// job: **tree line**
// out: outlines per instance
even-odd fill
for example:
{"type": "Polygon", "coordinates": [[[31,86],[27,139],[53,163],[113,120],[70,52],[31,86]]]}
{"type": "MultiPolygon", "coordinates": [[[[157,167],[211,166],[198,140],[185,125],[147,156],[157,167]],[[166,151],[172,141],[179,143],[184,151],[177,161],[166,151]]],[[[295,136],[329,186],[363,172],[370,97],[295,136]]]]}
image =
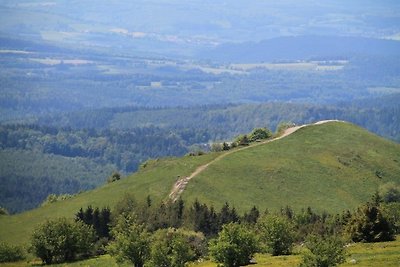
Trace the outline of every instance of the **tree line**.
{"type": "MultiPolygon", "coordinates": [[[[125,194],[111,211],[108,207],[101,208],[89,206],[76,212],[74,221],[63,218],[49,220],[36,227],[32,237],[31,251],[45,263],[66,262],[101,254],[108,253],[119,262],[130,262],[135,266],[184,266],[188,262],[208,257],[226,267],[234,267],[250,264],[255,253],[269,253],[274,256],[291,254],[296,244],[304,243],[302,266],[335,266],[345,260],[345,244],[349,242],[378,242],[394,240],[396,234],[400,234],[400,189],[398,185],[390,184],[375,194],[369,202],[362,205],[354,211],[345,211],[340,214],[329,214],[325,212],[316,212],[310,207],[296,211],[287,206],[274,212],[268,210],[260,211],[255,206],[240,215],[235,208],[226,203],[219,210],[197,200],[192,203],[187,203],[180,198],[175,202],[166,201],[154,203],[150,196],[138,202],[132,194],[125,194]]],[[[3,245],[3,249],[15,252],[17,248],[3,245]]]]}

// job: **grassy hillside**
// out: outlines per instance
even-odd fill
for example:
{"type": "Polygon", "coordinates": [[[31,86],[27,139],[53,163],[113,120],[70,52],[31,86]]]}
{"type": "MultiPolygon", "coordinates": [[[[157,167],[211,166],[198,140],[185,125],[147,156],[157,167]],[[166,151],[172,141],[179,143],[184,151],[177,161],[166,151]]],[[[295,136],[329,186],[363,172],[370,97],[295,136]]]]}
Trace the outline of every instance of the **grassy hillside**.
{"type": "Polygon", "coordinates": [[[185,157],[181,159],[168,158],[161,160],[155,160],[148,162],[146,167],[127,178],[104,186],[91,191],[84,192],[71,199],[49,205],[12,216],[0,216],[0,241],[4,241],[16,244],[27,243],[35,226],[47,218],[51,218],[64,216],[72,218],[77,211],[82,207],[90,205],[101,207],[107,206],[113,207],[118,200],[127,192],[132,193],[136,196],[138,200],[143,199],[150,194],[155,201],[163,199],[168,195],[178,175],[182,176],[187,175],[194,171],[197,166],[204,164],[215,158],[218,154],[210,154],[197,157],[185,157]]]}
{"type": "MultiPolygon", "coordinates": [[[[241,212],[255,204],[261,209],[278,209],[283,206],[289,205],[297,209],[310,206],[319,210],[325,210],[338,213],[344,209],[353,209],[359,204],[369,199],[379,186],[389,181],[400,182],[400,145],[383,139],[351,124],[336,122],[302,128],[288,137],[266,144],[256,144],[245,150],[229,152],[230,154],[210,164],[206,169],[191,180],[183,194],[185,200],[191,201],[197,198],[203,202],[212,203],[218,208],[227,200],[241,212]]],[[[80,208],[88,205],[113,207],[126,191],[136,195],[137,199],[143,199],[149,194],[156,200],[166,199],[178,176],[187,177],[199,167],[217,158],[219,153],[210,154],[196,157],[171,158],[151,161],[130,177],[78,195],[74,198],[17,215],[0,217],[0,240],[12,243],[26,243],[34,227],[46,218],[63,216],[72,217],[80,208]]]]}
{"type": "Polygon", "coordinates": [[[192,200],[197,198],[202,202],[211,203],[218,207],[227,200],[241,211],[248,210],[254,203],[262,210],[266,208],[275,209],[289,205],[294,208],[298,209],[310,206],[321,211],[337,212],[346,209],[352,209],[361,203],[368,200],[381,184],[391,181],[400,182],[400,145],[387,141],[351,124],[336,122],[302,128],[293,134],[278,141],[233,153],[212,164],[204,171],[190,181],[183,195],[183,199],[192,200]]]}

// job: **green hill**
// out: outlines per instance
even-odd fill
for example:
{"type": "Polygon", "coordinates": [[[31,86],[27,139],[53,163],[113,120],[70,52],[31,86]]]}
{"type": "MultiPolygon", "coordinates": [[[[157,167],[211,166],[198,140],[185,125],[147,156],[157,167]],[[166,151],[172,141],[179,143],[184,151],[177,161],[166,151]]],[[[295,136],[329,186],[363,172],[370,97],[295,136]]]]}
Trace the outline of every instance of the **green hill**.
{"type": "Polygon", "coordinates": [[[212,153],[201,156],[152,160],[142,166],[140,170],[127,178],[78,195],[71,199],[56,203],[20,214],[0,217],[0,240],[12,243],[26,243],[34,227],[45,218],[63,216],[72,217],[80,208],[88,205],[113,207],[125,192],[130,192],[136,195],[137,199],[143,199],[150,194],[155,201],[167,198],[178,177],[192,176],[181,196],[186,200],[191,201],[197,198],[202,202],[211,203],[218,208],[227,200],[241,212],[256,204],[261,210],[266,208],[273,210],[288,205],[298,209],[309,206],[321,211],[339,212],[345,209],[352,209],[361,203],[368,200],[381,184],[391,181],[400,183],[400,145],[379,137],[349,123],[331,122],[325,124],[303,127],[287,137],[268,143],[256,143],[249,147],[218,153],[212,153]],[[194,171],[199,171],[197,175],[191,175],[194,171]]]}
{"type": "Polygon", "coordinates": [[[202,202],[212,203],[217,206],[227,200],[240,210],[249,210],[255,203],[261,209],[276,209],[288,205],[296,209],[304,208],[310,206],[320,211],[337,212],[347,209],[352,209],[362,202],[367,201],[381,184],[391,181],[400,182],[400,145],[385,140],[349,123],[332,122],[324,124],[309,126],[300,129],[293,134],[280,140],[231,154],[212,164],[204,171],[190,181],[183,195],[184,199],[193,200],[197,198],[202,202]]]}

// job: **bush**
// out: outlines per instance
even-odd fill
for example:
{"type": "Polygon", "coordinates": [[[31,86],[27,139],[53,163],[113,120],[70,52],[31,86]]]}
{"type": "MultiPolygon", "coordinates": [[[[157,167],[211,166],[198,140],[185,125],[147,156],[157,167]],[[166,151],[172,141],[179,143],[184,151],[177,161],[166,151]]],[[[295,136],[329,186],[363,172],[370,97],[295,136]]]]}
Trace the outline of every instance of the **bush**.
{"type": "Polygon", "coordinates": [[[9,213],[7,209],[3,207],[0,207],[0,216],[3,215],[9,215],[9,213]]]}
{"type": "Polygon", "coordinates": [[[219,234],[217,239],[211,240],[209,248],[210,254],[216,262],[221,263],[226,267],[235,267],[249,264],[252,257],[253,257],[254,253],[258,251],[258,246],[256,237],[254,233],[244,226],[234,223],[230,223],[223,226],[222,230],[219,234]]]}
{"type": "Polygon", "coordinates": [[[384,216],[389,222],[393,227],[395,234],[400,234],[400,202],[390,202],[392,203],[383,204],[382,208],[382,212],[384,216]]]}
{"type": "Polygon", "coordinates": [[[59,195],[53,194],[49,194],[46,199],[42,202],[41,206],[46,206],[46,205],[54,203],[60,201],[68,199],[74,197],[74,195],[68,194],[63,194],[59,195]]]}
{"type": "Polygon", "coordinates": [[[25,254],[23,249],[21,248],[22,247],[9,245],[3,242],[1,242],[0,245],[0,261],[1,263],[8,262],[13,262],[22,260],[25,258],[25,254]]]}
{"type": "Polygon", "coordinates": [[[219,143],[213,143],[211,146],[211,151],[214,152],[221,152],[223,149],[222,145],[219,143]]]}
{"type": "Polygon", "coordinates": [[[248,146],[250,142],[250,141],[247,135],[238,135],[240,136],[236,137],[235,141],[233,142],[237,144],[237,146],[248,146]]]}
{"type": "Polygon", "coordinates": [[[204,237],[201,233],[197,233],[190,231],[186,231],[179,229],[170,228],[159,230],[153,235],[151,249],[151,259],[148,266],[161,267],[159,266],[168,267],[184,267],[186,263],[197,259],[204,254],[205,246],[204,237]]]}
{"type": "Polygon", "coordinates": [[[110,255],[116,257],[117,262],[130,261],[136,267],[142,267],[149,258],[150,238],[150,234],[146,230],[144,225],[137,224],[131,217],[120,216],[118,219],[116,224],[112,231],[112,236],[114,237],[114,241],[106,248],[110,255]]]}
{"type": "Polygon", "coordinates": [[[254,142],[258,140],[266,139],[272,136],[272,132],[269,130],[265,128],[255,128],[249,135],[249,140],[250,142],[254,142]]]}
{"type": "Polygon", "coordinates": [[[303,256],[303,261],[300,266],[303,267],[326,267],[335,266],[339,264],[344,262],[345,258],[345,253],[344,242],[339,238],[335,236],[321,237],[323,236],[309,236],[305,244],[308,250],[303,256]]]}
{"type": "Polygon", "coordinates": [[[45,264],[50,264],[54,262],[62,262],[74,260],[80,257],[84,257],[89,255],[91,251],[95,237],[93,229],[89,226],[79,221],[76,222],[72,221],[68,221],[65,217],[52,220],[48,220],[35,229],[32,238],[32,250],[35,255],[42,259],[45,264]]]}
{"type": "Polygon", "coordinates": [[[294,239],[294,233],[293,226],[287,218],[279,216],[270,215],[266,215],[258,220],[257,227],[261,242],[267,246],[273,256],[282,255],[287,255],[291,254],[291,250],[293,245],[294,239]]]}
{"type": "Polygon", "coordinates": [[[383,215],[381,211],[379,206],[368,203],[360,208],[352,216],[346,227],[346,231],[354,242],[377,242],[390,241],[394,240],[394,228],[388,220],[383,215]]]}
{"type": "Polygon", "coordinates": [[[387,203],[396,202],[400,202],[400,187],[398,184],[392,183],[387,183],[379,187],[379,194],[384,202],[387,203]]]}
{"type": "Polygon", "coordinates": [[[107,183],[111,183],[117,181],[121,179],[121,174],[117,172],[113,172],[112,175],[110,175],[107,179],[107,183]]]}

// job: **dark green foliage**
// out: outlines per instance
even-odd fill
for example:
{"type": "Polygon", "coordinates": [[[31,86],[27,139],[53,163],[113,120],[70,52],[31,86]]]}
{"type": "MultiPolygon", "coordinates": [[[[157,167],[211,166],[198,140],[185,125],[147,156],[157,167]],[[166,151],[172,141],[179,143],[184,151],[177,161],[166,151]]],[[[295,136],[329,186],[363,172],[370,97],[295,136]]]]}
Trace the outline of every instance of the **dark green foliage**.
{"type": "Polygon", "coordinates": [[[222,150],[226,151],[231,149],[231,148],[228,143],[224,142],[223,142],[222,146],[222,150]]]}
{"type": "Polygon", "coordinates": [[[221,226],[232,222],[239,222],[239,217],[237,213],[235,208],[230,208],[229,204],[226,201],[224,205],[221,209],[219,216],[219,222],[221,226]]]}
{"type": "Polygon", "coordinates": [[[205,248],[204,249],[205,244],[203,235],[198,233],[178,229],[170,228],[168,229],[159,230],[152,236],[151,255],[151,259],[148,266],[159,267],[159,266],[170,267],[185,267],[187,262],[196,260],[203,255],[205,248]]]}
{"type": "Polygon", "coordinates": [[[260,213],[258,209],[254,206],[253,207],[249,212],[250,213],[245,213],[243,217],[243,222],[251,224],[255,224],[257,221],[260,215],[260,213]]]}
{"type": "Polygon", "coordinates": [[[294,228],[291,222],[287,219],[285,217],[272,215],[266,215],[261,217],[257,224],[258,235],[260,236],[260,240],[265,247],[271,252],[273,256],[283,255],[287,255],[291,254],[291,250],[294,242],[294,228]]]}
{"type": "Polygon", "coordinates": [[[400,203],[398,202],[392,202],[390,203],[384,204],[381,206],[384,217],[387,218],[387,219],[393,227],[395,234],[400,234],[400,203]]]}
{"type": "Polygon", "coordinates": [[[121,174],[118,172],[113,172],[112,175],[107,178],[107,182],[110,183],[117,181],[121,179],[121,174]]]}
{"type": "Polygon", "coordinates": [[[75,221],[81,221],[88,225],[92,226],[96,233],[98,239],[105,238],[109,238],[110,234],[111,212],[108,207],[100,209],[97,206],[94,210],[90,205],[84,210],[81,208],[75,216],[75,221]]]}
{"type": "Polygon", "coordinates": [[[247,135],[240,135],[240,136],[236,138],[235,142],[240,146],[248,146],[250,142],[250,141],[247,135]]]}
{"type": "Polygon", "coordinates": [[[386,183],[379,188],[379,194],[384,202],[386,203],[395,202],[400,202],[400,185],[393,183],[386,183]]]}
{"type": "Polygon", "coordinates": [[[303,261],[300,266],[303,267],[329,267],[336,266],[341,263],[345,262],[345,250],[344,246],[345,244],[342,239],[336,236],[318,236],[312,235],[307,238],[305,244],[308,250],[303,256],[303,261]]]}
{"type": "Polygon", "coordinates": [[[0,204],[7,208],[11,214],[39,206],[50,194],[58,195],[75,194],[83,190],[93,189],[97,185],[103,184],[105,178],[116,168],[107,164],[101,165],[95,162],[91,159],[78,157],[74,158],[50,154],[45,154],[41,152],[25,150],[4,149],[0,151],[0,179],[4,186],[0,187],[0,204]]]}
{"type": "MultiPolygon", "coordinates": [[[[39,204],[50,194],[73,194],[83,190],[91,189],[103,183],[115,168],[123,172],[131,172],[136,170],[140,162],[152,158],[167,156],[181,156],[188,152],[188,146],[177,134],[172,134],[169,130],[153,127],[124,130],[75,130],[68,128],[57,128],[33,125],[1,125],[0,130],[1,165],[0,178],[5,186],[0,188],[0,204],[9,209],[12,213],[35,207],[39,204]]],[[[115,173],[110,177],[109,182],[122,178],[115,173]]]]}
{"type": "Polygon", "coordinates": [[[136,223],[132,217],[128,216],[119,216],[115,225],[112,231],[113,240],[106,249],[110,254],[112,256],[116,257],[118,262],[128,261],[132,263],[136,267],[142,267],[149,258],[150,254],[149,252],[150,248],[150,235],[147,231],[145,226],[141,224],[136,223]]]}
{"type": "Polygon", "coordinates": [[[46,264],[50,264],[54,262],[64,262],[73,260],[87,256],[90,254],[95,238],[95,234],[92,228],[82,222],[74,222],[69,221],[65,218],[58,218],[60,219],[48,220],[42,224],[37,226],[32,236],[32,252],[41,259],[46,264]]]}
{"type": "Polygon", "coordinates": [[[353,215],[346,226],[346,230],[354,242],[378,242],[389,241],[394,240],[394,231],[393,227],[388,220],[384,217],[380,207],[374,204],[367,203],[358,209],[353,215]]]}
{"type": "MultiPolygon", "coordinates": [[[[113,212],[113,217],[116,218],[121,215],[127,215],[135,217],[136,221],[142,224],[145,224],[148,230],[153,232],[159,229],[172,228],[178,228],[183,226],[196,232],[201,232],[208,237],[216,235],[221,229],[223,225],[232,222],[237,222],[241,221],[241,217],[237,214],[236,209],[227,203],[221,208],[220,212],[215,211],[213,207],[209,207],[205,204],[203,204],[196,200],[193,204],[187,207],[185,203],[181,198],[174,202],[162,202],[157,204],[153,203],[149,195],[146,200],[138,202],[132,194],[126,194],[116,205],[113,212]]],[[[259,213],[257,209],[253,207],[246,216],[246,221],[253,224],[259,213]]]]}
{"type": "Polygon", "coordinates": [[[0,216],[3,215],[9,215],[9,213],[7,209],[3,207],[0,207],[0,216]]]}
{"type": "Polygon", "coordinates": [[[251,142],[255,142],[255,141],[269,138],[272,136],[272,132],[269,130],[265,128],[256,128],[252,130],[252,131],[249,135],[249,141],[251,142]]]}
{"type": "Polygon", "coordinates": [[[236,267],[249,264],[252,257],[258,250],[257,240],[255,234],[250,230],[246,226],[234,223],[230,223],[223,226],[221,231],[218,235],[218,237],[210,242],[209,248],[210,254],[216,262],[220,263],[226,267],[236,267]]]}
{"type": "Polygon", "coordinates": [[[10,245],[3,242],[0,242],[0,263],[8,262],[12,262],[19,261],[25,259],[25,253],[22,247],[10,245]]]}
{"type": "Polygon", "coordinates": [[[186,213],[186,225],[191,229],[197,232],[201,232],[208,236],[213,236],[217,234],[220,228],[220,224],[219,217],[215,211],[213,207],[208,208],[207,204],[201,204],[197,199],[190,207],[186,213]]]}

